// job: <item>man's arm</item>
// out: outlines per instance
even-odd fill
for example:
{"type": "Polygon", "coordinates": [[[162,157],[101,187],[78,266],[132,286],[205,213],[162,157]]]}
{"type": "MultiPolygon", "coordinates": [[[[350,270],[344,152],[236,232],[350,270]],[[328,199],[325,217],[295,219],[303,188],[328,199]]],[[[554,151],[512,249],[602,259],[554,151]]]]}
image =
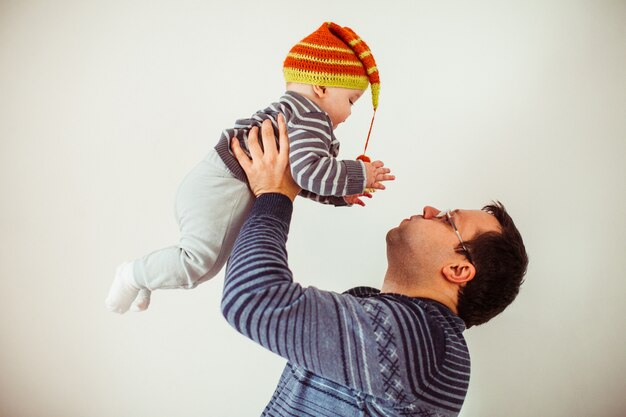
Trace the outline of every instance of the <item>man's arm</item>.
{"type": "Polygon", "coordinates": [[[252,161],[233,142],[233,150],[248,176],[250,186],[257,198],[252,210],[237,239],[226,272],[222,302],[222,312],[231,325],[241,333],[291,362],[318,375],[348,387],[385,399],[398,389],[398,384],[408,387],[403,401],[410,401],[417,385],[430,382],[430,377],[422,378],[417,372],[421,367],[417,358],[434,358],[436,353],[426,343],[414,344],[413,335],[425,331],[418,326],[423,320],[410,310],[415,307],[411,302],[397,302],[391,297],[383,297],[376,300],[343,295],[311,287],[305,288],[294,282],[288,265],[286,245],[293,206],[292,202],[299,190],[288,169],[288,145],[284,128],[280,130],[280,152],[276,150],[272,129],[268,121],[263,127],[264,155],[255,139],[250,141],[252,161]],[[416,355],[415,359],[408,359],[406,355],[416,355]]]}
{"type": "MultiPolygon", "coordinates": [[[[288,265],[286,245],[293,206],[292,202],[300,189],[292,179],[288,166],[286,130],[281,131],[280,153],[276,148],[270,122],[262,126],[265,155],[254,139],[250,141],[252,161],[233,142],[233,150],[247,173],[251,189],[257,197],[254,206],[237,239],[226,272],[222,302],[222,312],[231,325],[243,334],[293,363],[341,384],[375,395],[382,395],[380,378],[371,374],[379,372],[377,348],[370,315],[363,306],[362,301],[354,297],[320,290],[313,287],[305,288],[294,282],[288,265]]],[[[256,136],[256,130],[251,133],[256,136]]]]}
{"type": "Polygon", "coordinates": [[[337,383],[397,404],[411,403],[418,398],[428,398],[444,407],[460,408],[466,388],[469,366],[464,359],[443,352],[451,348],[445,343],[442,324],[432,319],[426,307],[405,296],[384,295],[373,298],[361,298],[319,290],[313,287],[305,288],[294,282],[287,261],[286,245],[293,206],[292,202],[299,190],[288,171],[288,145],[284,128],[280,129],[280,153],[276,149],[273,131],[269,122],[263,126],[264,155],[256,142],[251,162],[234,143],[233,149],[248,176],[250,185],[257,198],[250,215],[240,232],[227,268],[222,301],[222,310],[229,323],[246,336],[298,366],[337,383]]]}

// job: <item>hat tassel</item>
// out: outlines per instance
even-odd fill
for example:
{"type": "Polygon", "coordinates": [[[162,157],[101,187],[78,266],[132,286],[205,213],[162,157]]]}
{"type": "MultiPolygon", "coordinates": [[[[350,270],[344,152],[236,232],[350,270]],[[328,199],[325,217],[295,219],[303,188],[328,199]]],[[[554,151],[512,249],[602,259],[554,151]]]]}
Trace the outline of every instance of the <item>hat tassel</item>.
{"type": "Polygon", "coordinates": [[[376,113],[376,109],[375,109],[373,114],[368,133],[364,149],[363,154],[357,157],[356,159],[365,162],[371,162],[371,160],[366,154],[374,122],[376,113]]]}

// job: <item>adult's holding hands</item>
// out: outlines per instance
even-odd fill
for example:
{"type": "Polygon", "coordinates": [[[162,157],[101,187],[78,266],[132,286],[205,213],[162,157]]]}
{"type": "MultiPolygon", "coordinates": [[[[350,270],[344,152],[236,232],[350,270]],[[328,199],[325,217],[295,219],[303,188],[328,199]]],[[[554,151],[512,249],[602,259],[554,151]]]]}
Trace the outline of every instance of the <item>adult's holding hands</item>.
{"type": "Polygon", "coordinates": [[[301,189],[295,182],[292,177],[289,165],[289,144],[285,120],[281,113],[278,117],[279,142],[277,147],[273,128],[270,120],[265,120],[261,126],[263,149],[261,149],[258,137],[258,127],[252,128],[247,139],[251,157],[250,159],[242,149],[237,139],[231,139],[231,149],[247,176],[251,190],[256,197],[269,193],[278,193],[286,195],[293,202],[301,189]]]}

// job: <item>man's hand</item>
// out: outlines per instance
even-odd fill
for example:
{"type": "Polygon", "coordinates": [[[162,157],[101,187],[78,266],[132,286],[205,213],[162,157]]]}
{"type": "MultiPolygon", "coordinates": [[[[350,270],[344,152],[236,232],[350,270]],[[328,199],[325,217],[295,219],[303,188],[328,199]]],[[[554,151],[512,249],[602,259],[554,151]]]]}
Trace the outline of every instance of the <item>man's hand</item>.
{"type": "Polygon", "coordinates": [[[279,137],[279,150],[277,147],[274,132],[270,121],[266,120],[262,123],[261,132],[263,144],[263,150],[260,146],[258,136],[258,128],[254,127],[249,131],[248,143],[251,159],[245,154],[236,138],[231,139],[231,149],[247,176],[250,188],[256,197],[266,193],[278,193],[286,195],[293,201],[301,189],[295,182],[292,177],[289,165],[289,142],[284,117],[280,113],[278,117],[279,137]]]}

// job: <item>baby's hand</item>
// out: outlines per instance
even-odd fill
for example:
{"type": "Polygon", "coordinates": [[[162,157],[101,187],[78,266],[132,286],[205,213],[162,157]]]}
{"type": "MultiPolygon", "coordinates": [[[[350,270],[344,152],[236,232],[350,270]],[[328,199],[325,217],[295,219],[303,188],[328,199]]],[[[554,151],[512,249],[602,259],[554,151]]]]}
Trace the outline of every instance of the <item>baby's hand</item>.
{"type": "Polygon", "coordinates": [[[362,201],[361,198],[362,197],[372,198],[372,194],[366,191],[365,193],[346,196],[344,196],[344,200],[349,204],[352,205],[356,204],[361,206],[365,206],[365,202],[362,201]]]}
{"type": "Polygon", "coordinates": [[[389,168],[384,167],[384,163],[381,161],[376,161],[372,162],[364,162],[366,170],[366,188],[371,189],[385,190],[386,188],[382,183],[382,181],[390,181],[395,180],[395,176],[388,174],[391,172],[389,168]]]}

